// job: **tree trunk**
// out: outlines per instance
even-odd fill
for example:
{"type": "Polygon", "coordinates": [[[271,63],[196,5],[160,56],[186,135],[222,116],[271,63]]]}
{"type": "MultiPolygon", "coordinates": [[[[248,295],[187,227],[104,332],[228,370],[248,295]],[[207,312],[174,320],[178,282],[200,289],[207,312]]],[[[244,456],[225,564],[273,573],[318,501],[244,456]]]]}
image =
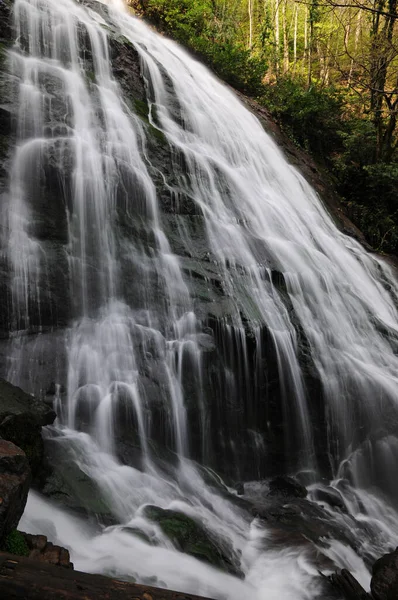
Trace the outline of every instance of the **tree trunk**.
{"type": "Polygon", "coordinates": [[[248,0],[248,5],[249,25],[249,49],[252,49],[253,43],[253,0],[248,0]]]}
{"type": "Polygon", "coordinates": [[[282,15],[283,13],[283,73],[287,73],[289,69],[289,51],[288,40],[286,7],[287,1],[283,0],[282,15]]]}
{"type": "Polygon", "coordinates": [[[297,60],[297,43],[298,21],[298,6],[299,5],[295,4],[294,9],[294,27],[293,48],[293,59],[294,71],[296,70],[297,60]]]}
{"type": "Polygon", "coordinates": [[[279,0],[275,0],[275,69],[277,77],[279,74],[279,69],[280,49],[280,38],[279,15],[279,0]]]}

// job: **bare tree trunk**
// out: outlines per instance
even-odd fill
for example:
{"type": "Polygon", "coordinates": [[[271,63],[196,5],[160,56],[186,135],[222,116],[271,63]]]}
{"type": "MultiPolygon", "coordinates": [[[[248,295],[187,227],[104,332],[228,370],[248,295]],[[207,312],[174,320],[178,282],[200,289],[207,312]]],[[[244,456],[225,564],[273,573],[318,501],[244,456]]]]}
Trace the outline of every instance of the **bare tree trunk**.
{"type": "Polygon", "coordinates": [[[309,32],[308,36],[307,63],[307,85],[309,89],[311,87],[312,79],[312,57],[313,35],[313,23],[311,11],[309,13],[309,32]]]}
{"type": "Polygon", "coordinates": [[[283,73],[287,73],[289,69],[289,50],[288,41],[287,24],[286,7],[287,1],[283,0],[282,10],[283,20],[283,73]]]}
{"type": "Polygon", "coordinates": [[[251,49],[253,45],[253,0],[248,0],[248,5],[249,25],[249,49],[251,49]]]}
{"type": "Polygon", "coordinates": [[[295,4],[294,11],[294,28],[293,49],[293,59],[294,71],[296,70],[297,60],[297,42],[298,22],[298,6],[299,5],[295,4]]]}
{"type": "Polygon", "coordinates": [[[279,0],[275,0],[275,69],[277,77],[279,74],[279,69],[280,49],[280,38],[279,15],[279,0]]]}
{"type": "MultiPolygon", "coordinates": [[[[357,16],[357,20],[355,33],[354,48],[354,56],[356,56],[358,48],[362,22],[362,12],[363,11],[359,10],[357,16]]],[[[354,65],[354,60],[352,57],[351,61],[349,74],[348,81],[349,85],[351,82],[353,73],[354,65]]]]}
{"type": "Polygon", "coordinates": [[[308,50],[308,8],[307,5],[305,9],[304,28],[304,42],[303,63],[303,73],[305,73],[306,66],[307,62],[308,50]]]}

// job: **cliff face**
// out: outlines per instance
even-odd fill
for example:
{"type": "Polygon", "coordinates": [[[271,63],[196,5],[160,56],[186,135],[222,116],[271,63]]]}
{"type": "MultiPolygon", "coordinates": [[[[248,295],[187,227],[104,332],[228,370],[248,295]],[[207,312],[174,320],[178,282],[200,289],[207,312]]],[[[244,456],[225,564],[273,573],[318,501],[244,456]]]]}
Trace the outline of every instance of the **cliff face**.
{"type": "MultiPolygon", "coordinates": [[[[163,229],[173,254],[177,257],[188,286],[196,315],[204,325],[198,340],[201,353],[203,379],[199,383],[187,361],[182,371],[191,456],[234,478],[260,477],[294,468],[298,457],[293,450],[300,445],[292,426],[287,440],[286,433],[289,417],[285,414],[281,401],[283,383],[278,370],[278,359],[268,330],[262,325],[255,332],[250,324],[250,298],[245,312],[239,313],[223,279],[223,273],[209,246],[204,215],[190,196],[180,187],[179,182],[189,177],[182,155],[177,161],[175,153],[156,124],[156,114],[150,113],[151,96],[136,49],[118,32],[106,26],[112,70],[129,110],[135,113],[147,170],[155,186],[163,229]],[[206,417],[205,432],[198,427],[199,404],[206,417]],[[234,327],[237,320],[244,324],[243,334],[234,327]],[[234,373],[235,384],[232,388],[227,373],[234,373]],[[258,350],[259,344],[264,349],[260,357],[258,350]]],[[[0,4],[0,24],[2,85],[0,95],[0,187],[2,216],[0,278],[0,375],[16,382],[28,392],[64,403],[67,386],[66,344],[69,328],[78,314],[76,295],[70,285],[71,260],[68,233],[72,212],[73,157],[66,144],[62,157],[50,147],[29,168],[29,229],[45,258],[45,266],[29,289],[24,312],[16,308],[13,296],[19,284],[9,258],[10,232],[8,228],[12,158],[16,141],[17,82],[10,76],[10,50],[13,36],[11,4],[8,0],[0,4]],[[20,331],[18,339],[10,334],[20,331]]],[[[154,239],[148,216],[140,203],[140,180],[128,181],[127,173],[120,181],[115,199],[120,288],[118,292],[133,311],[142,311],[143,299],[161,315],[165,301],[153,259],[154,239]],[[145,270],[129,258],[127,249],[132,243],[145,258],[145,270]]],[[[151,440],[157,454],[170,445],[167,405],[164,401],[166,376],[162,362],[162,351],[154,342],[149,351],[137,338],[139,389],[151,411],[151,440]]],[[[344,230],[360,238],[360,234],[342,215],[338,202],[311,160],[283,137],[264,109],[241,97],[282,146],[289,160],[298,167],[321,194],[344,230]]],[[[321,385],[308,351],[308,341],[297,323],[300,346],[299,357],[306,387],[318,462],[324,470],[328,470],[326,431],[321,385]]],[[[138,433],[131,410],[122,403],[116,414],[116,447],[121,461],[137,464],[138,433]]],[[[95,93],[94,64],[88,34],[82,29],[79,42],[89,90],[95,93]]],[[[62,90],[56,81],[50,82],[53,128],[64,120],[62,90]]],[[[286,293],[283,277],[270,260],[269,270],[273,284],[293,312],[286,293]]],[[[96,281],[98,271],[95,257],[87,247],[87,280],[96,281]]],[[[88,301],[91,312],[99,308],[101,300],[94,283],[88,301]]],[[[84,3],[107,19],[107,7],[90,1],[84,3]]],[[[82,411],[80,418],[83,430],[88,416],[82,411]]]]}

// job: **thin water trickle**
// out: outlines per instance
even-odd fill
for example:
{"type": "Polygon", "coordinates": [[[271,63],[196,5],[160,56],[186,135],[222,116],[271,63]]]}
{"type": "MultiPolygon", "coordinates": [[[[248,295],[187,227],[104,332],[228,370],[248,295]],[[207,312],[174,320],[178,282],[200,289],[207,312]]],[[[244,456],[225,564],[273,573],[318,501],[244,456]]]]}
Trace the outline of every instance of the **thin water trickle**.
{"type": "MultiPolygon", "coordinates": [[[[70,548],[76,568],[145,581],[220,599],[312,599],[323,592],[309,547],[290,545],[277,549],[270,543],[269,532],[223,487],[206,483],[203,471],[190,460],[194,439],[204,463],[211,459],[210,430],[219,426],[219,447],[238,464],[242,447],[234,435],[247,421],[259,428],[247,430],[252,462],[267,461],[267,423],[256,423],[264,390],[273,385],[262,370],[272,354],[285,427],[284,448],[292,449],[295,467],[319,476],[316,433],[310,408],[307,371],[321,383],[318,402],[323,403],[331,467],[337,478],[328,486],[313,483],[312,500],[337,493],[348,514],[368,523],[373,535],[361,541],[364,554],[376,555],[398,541],[394,505],[398,492],[388,482],[398,463],[397,440],[385,427],[385,411],[397,418],[398,385],[396,348],[398,340],[397,285],[390,268],[336,228],[313,190],[286,160],[254,116],[204,67],[175,44],[127,13],[121,0],[85,5],[68,0],[15,0],[16,41],[10,56],[10,69],[19,86],[17,145],[11,171],[9,197],[9,258],[12,269],[13,332],[43,332],[44,312],[61,310],[50,274],[55,265],[64,272],[68,323],[62,338],[66,367],[65,390],[58,384],[56,398],[58,421],[44,434],[93,486],[112,525],[102,526],[75,516],[32,492],[20,527],[43,534],[70,548]],[[169,186],[175,198],[189,198],[191,213],[203,220],[207,278],[214,277],[229,315],[221,319],[219,346],[224,357],[213,374],[204,354],[216,344],[194,297],[183,259],[175,254],[154,180],[155,169],[147,149],[148,130],[124,97],[111,71],[110,36],[114,30],[138,51],[147,92],[149,124],[161,134],[175,162],[169,186]],[[146,504],[176,510],[195,519],[235,557],[246,579],[240,580],[178,551],[157,525],[145,517],[146,504]],[[40,211],[52,211],[55,191],[63,201],[50,235],[62,242],[58,256],[49,250],[48,233],[40,230],[40,211]],[[121,458],[121,438],[128,431],[136,451],[130,465],[121,458]],[[150,391],[155,384],[160,401],[154,405],[150,391]],[[386,466],[384,476],[377,475],[380,463],[386,466]],[[223,418],[230,429],[218,425],[223,418]]],[[[368,573],[361,557],[336,539],[322,553],[337,565],[349,565],[365,581],[368,573]]],[[[28,339],[15,334],[10,347],[10,379],[20,384],[30,347],[28,339]]],[[[196,244],[182,215],[173,215],[177,243],[196,244]]],[[[353,521],[331,511],[331,518],[351,530],[353,521]]],[[[43,391],[27,367],[31,385],[43,391]]]]}

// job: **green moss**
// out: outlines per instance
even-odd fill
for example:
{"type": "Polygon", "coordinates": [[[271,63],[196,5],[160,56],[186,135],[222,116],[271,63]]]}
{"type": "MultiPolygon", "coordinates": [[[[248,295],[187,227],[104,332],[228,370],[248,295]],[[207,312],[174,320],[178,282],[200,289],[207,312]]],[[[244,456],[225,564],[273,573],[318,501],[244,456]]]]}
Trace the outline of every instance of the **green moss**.
{"type": "MultiPolygon", "coordinates": [[[[140,100],[136,98],[133,98],[133,109],[136,115],[143,121],[146,126],[148,134],[162,144],[166,144],[167,142],[166,138],[163,132],[158,128],[153,125],[149,120],[149,108],[148,104],[146,100],[140,100]]],[[[156,107],[152,107],[152,111],[153,113],[156,107]]]]}
{"type": "Polygon", "coordinates": [[[141,100],[134,98],[133,101],[133,105],[134,111],[139,117],[147,122],[149,122],[149,107],[147,101],[141,100]]]}
{"type": "Polygon", "coordinates": [[[19,556],[29,556],[30,552],[24,537],[22,533],[14,529],[7,535],[1,547],[2,550],[19,556]]]}
{"type": "Polygon", "coordinates": [[[86,72],[86,76],[90,83],[96,83],[96,76],[94,72],[94,71],[89,70],[87,71],[86,72]]]}
{"type": "Polygon", "coordinates": [[[147,517],[158,524],[166,536],[178,547],[185,553],[210,564],[223,570],[239,575],[239,570],[234,567],[230,558],[225,552],[225,550],[218,546],[211,538],[202,525],[186,515],[172,510],[165,510],[155,506],[146,506],[145,513],[147,517]]]}

